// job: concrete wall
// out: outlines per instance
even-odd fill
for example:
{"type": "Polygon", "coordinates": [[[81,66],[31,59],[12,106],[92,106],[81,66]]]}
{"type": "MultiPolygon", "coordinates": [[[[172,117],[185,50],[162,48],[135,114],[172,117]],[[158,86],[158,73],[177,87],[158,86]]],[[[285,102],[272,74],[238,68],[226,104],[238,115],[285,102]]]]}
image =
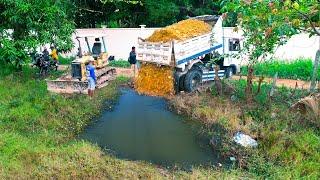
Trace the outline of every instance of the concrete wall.
{"type": "Polygon", "coordinates": [[[300,57],[302,57],[314,59],[317,51],[320,47],[320,37],[318,36],[313,36],[309,38],[309,34],[307,34],[301,33],[303,34],[296,35],[291,38],[284,46],[280,46],[276,51],[274,55],[275,58],[286,60],[296,59],[300,57]]]}
{"type": "MultiPolygon", "coordinates": [[[[101,36],[101,35],[106,36],[106,40],[107,52],[111,55],[115,56],[116,59],[122,59],[127,60],[132,46],[137,46],[137,43],[138,37],[145,38],[149,37],[156,29],[157,28],[147,28],[143,29],[139,28],[119,28],[115,29],[77,29],[75,34],[73,38],[74,39],[75,47],[72,52],[72,54],[76,54],[78,47],[78,43],[75,39],[76,36],[101,36]]],[[[81,41],[82,50],[87,52],[88,51],[87,46],[83,38],[81,41]]],[[[91,37],[93,38],[89,38],[90,44],[93,44],[95,38],[91,37]]]]}
{"type": "MultiPolygon", "coordinates": [[[[130,51],[132,46],[136,46],[138,37],[146,38],[152,34],[157,28],[121,28],[111,29],[106,28],[102,29],[77,29],[74,37],[75,47],[71,54],[77,54],[78,43],[75,39],[75,36],[99,36],[103,35],[106,36],[107,52],[108,50],[109,55],[113,55],[117,59],[122,59],[127,60],[130,51]]],[[[294,36],[289,40],[287,44],[278,48],[275,53],[273,57],[278,59],[289,60],[296,59],[300,57],[311,58],[313,59],[318,48],[319,48],[320,38],[316,36],[309,38],[307,34],[300,34],[294,36]]],[[[88,51],[87,46],[84,40],[81,41],[83,51],[88,51]]],[[[234,28],[225,28],[225,33],[228,34],[235,34],[227,31],[232,31],[234,28]]],[[[93,44],[94,38],[89,38],[90,42],[93,44]]]]}
{"type": "MultiPolygon", "coordinates": [[[[313,36],[309,38],[309,34],[303,33],[295,35],[284,45],[278,47],[272,57],[276,59],[283,60],[294,60],[301,57],[314,59],[316,53],[319,48],[320,44],[320,37],[318,36],[313,36]]],[[[240,29],[238,33],[234,33],[232,27],[227,27],[224,29],[225,35],[226,37],[230,36],[239,38],[243,36],[243,34],[240,29]]]]}

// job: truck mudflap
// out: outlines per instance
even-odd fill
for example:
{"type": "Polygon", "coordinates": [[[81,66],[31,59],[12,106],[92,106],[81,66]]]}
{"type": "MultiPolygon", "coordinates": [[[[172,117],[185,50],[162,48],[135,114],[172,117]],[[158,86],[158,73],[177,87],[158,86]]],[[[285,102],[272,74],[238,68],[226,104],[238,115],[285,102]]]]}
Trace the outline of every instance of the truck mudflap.
{"type": "MultiPolygon", "coordinates": [[[[87,94],[88,86],[88,81],[80,81],[77,79],[73,79],[70,75],[66,75],[54,80],[47,80],[47,89],[49,92],[65,94],[87,94]]],[[[97,81],[97,83],[96,88],[100,89],[108,85],[109,82],[115,79],[116,72],[115,68],[106,67],[96,71],[97,81]]]]}

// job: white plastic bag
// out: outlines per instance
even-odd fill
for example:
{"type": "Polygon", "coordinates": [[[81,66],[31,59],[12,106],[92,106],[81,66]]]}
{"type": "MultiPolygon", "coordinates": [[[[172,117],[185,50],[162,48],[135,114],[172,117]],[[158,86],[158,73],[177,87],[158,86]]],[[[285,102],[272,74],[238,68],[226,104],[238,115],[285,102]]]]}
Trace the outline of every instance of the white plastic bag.
{"type": "Polygon", "coordinates": [[[237,132],[233,138],[234,141],[239,144],[245,147],[254,147],[258,146],[258,145],[257,141],[252,138],[251,137],[240,132],[237,132]]]}

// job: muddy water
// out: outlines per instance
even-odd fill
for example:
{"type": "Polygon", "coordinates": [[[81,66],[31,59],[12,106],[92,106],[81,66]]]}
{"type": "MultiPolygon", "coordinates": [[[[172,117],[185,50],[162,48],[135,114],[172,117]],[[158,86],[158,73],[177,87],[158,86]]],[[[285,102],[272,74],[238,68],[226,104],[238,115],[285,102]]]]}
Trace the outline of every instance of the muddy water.
{"type": "Polygon", "coordinates": [[[161,98],[144,96],[139,95],[131,89],[123,89],[118,103],[112,111],[105,111],[101,116],[96,123],[87,128],[81,136],[81,138],[97,144],[108,151],[113,153],[120,158],[132,160],[140,160],[166,166],[179,165],[186,166],[215,164],[217,161],[217,156],[208,145],[209,139],[199,136],[199,126],[171,112],[167,108],[167,104],[165,100],[161,98]]]}

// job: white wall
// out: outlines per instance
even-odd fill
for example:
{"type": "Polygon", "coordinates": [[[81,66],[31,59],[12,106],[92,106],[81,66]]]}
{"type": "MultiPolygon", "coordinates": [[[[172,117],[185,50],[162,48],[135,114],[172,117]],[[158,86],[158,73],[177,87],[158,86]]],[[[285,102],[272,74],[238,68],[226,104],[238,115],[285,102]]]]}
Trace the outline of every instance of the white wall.
{"type": "MultiPolygon", "coordinates": [[[[318,36],[313,36],[309,38],[309,34],[303,33],[295,35],[294,35],[286,44],[277,48],[273,56],[272,57],[276,59],[283,60],[294,60],[301,57],[314,59],[316,53],[319,48],[320,44],[320,37],[318,36]]],[[[242,38],[243,34],[241,30],[240,29],[238,33],[233,32],[234,27],[228,27],[224,28],[224,35],[227,37],[231,37],[242,38]]]]}
{"type": "Polygon", "coordinates": [[[318,36],[313,36],[309,38],[309,34],[305,34],[303,33],[293,36],[284,46],[280,46],[276,51],[274,55],[275,58],[286,60],[296,59],[300,57],[302,57],[314,59],[317,51],[320,45],[320,37],[318,36]]]}
{"type": "MultiPolygon", "coordinates": [[[[145,38],[149,37],[156,29],[157,28],[147,28],[143,29],[139,28],[124,28],[110,29],[104,28],[106,29],[77,29],[75,34],[73,38],[75,43],[75,47],[72,53],[75,54],[77,53],[78,43],[75,39],[76,36],[99,36],[103,35],[106,36],[105,41],[106,41],[107,51],[109,54],[115,56],[116,59],[122,59],[127,60],[132,46],[137,46],[138,37],[145,38]]],[[[81,45],[83,51],[88,51],[87,46],[84,40],[82,38],[81,45]]],[[[94,38],[89,38],[90,43],[92,47],[92,45],[94,41],[94,38]]]]}
{"type": "MultiPolygon", "coordinates": [[[[76,40],[75,41],[75,36],[98,36],[102,35],[106,36],[107,52],[108,50],[109,55],[113,55],[117,59],[122,59],[127,60],[130,51],[132,46],[137,46],[138,37],[145,38],[149,37],[157,28],[143,28],[145,29],[137,28],[117,28],[113,29],[106,28],[102,29],[77,29],[74,37],[75,47],[72,52],[73,55],[77,53],[78,44],[76,40]]],[[[289,40],[287,44],[278,48],[275,53],[273,57],[278,59],[289,60],[296,59],[300,57],[310,58],[314,59],[316,51],[319,48],[320,38],[316,36],[309,38],[307,34],[300,34],[294,36],[289,40]]],[[[225,28],[225,35],[230,35],[240,37],[242,36],[242,32],[239,32],[237,36],[233,31],[233,28],[225,28]]],[[[88,51],[87,46],[84,40],[81,41],[82,51],[88,51]]],[[[90,42],[93,44],[95,38],[89,38],[90,42]]]]}

